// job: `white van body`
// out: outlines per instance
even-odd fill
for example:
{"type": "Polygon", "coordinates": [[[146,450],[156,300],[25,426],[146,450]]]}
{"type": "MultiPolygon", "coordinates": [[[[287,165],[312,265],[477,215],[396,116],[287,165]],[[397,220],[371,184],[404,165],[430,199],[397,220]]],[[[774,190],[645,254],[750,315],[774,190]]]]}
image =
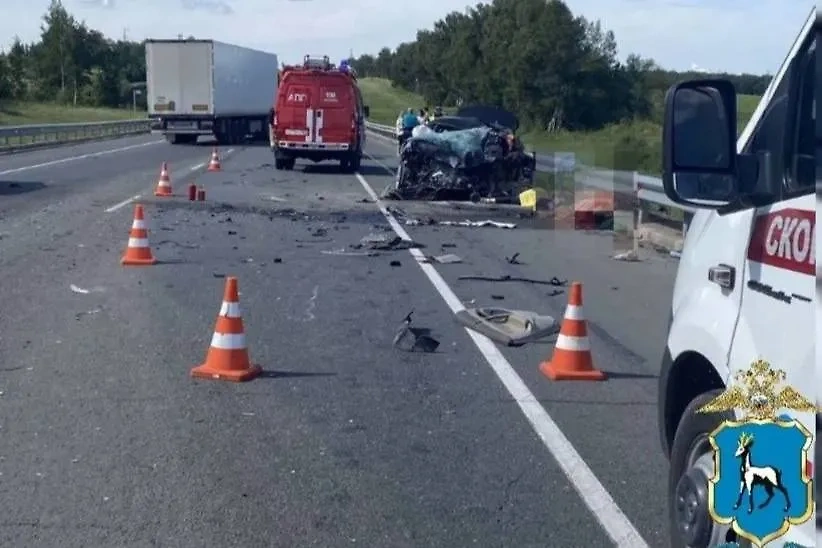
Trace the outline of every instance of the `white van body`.
{"type": "MultiPolygon", "coordinates": [[[[817,247],[822,240],[815,222],[818,198],[812,185],[798,189],[794,186],[784,199],[763,207],[751,207],[720,216],[714,209],[699,209],[690,225],[682,253],[673,294],[670,327],[660,381],[660,428],[664,449],[669,454],[685,406],[702,393],[727,386],[736,371],[747,368],[760,357],[786,372],[788,384],[819,405],[818,384],[822,374],[822,355],[814,341],[822,341],[822,324],[815,321],[821,307],[816,279],[821,271],[816,263],[817,247]],[[730,290],[708,279],[709,270],[721,265],[733,268],[736,282],[730,290]]],[[[769,111],[785,94],[791,61],[806,53],[818,35],[822,13],[816,7],[809,17],[737,142],[738,153],[752,152],[769,111]]],[[[767,545],[780,548],[790,542],[809,547],[822,544],[822,537],[814,517],[802,525],[792,527],[786,535],[767,545]]],[[[790,413],[812,432],[816,431],[816,416],[812,413],[790,413]]],[[[816,188],[820,188],[820,148],[816,142],[816,188]]]]}

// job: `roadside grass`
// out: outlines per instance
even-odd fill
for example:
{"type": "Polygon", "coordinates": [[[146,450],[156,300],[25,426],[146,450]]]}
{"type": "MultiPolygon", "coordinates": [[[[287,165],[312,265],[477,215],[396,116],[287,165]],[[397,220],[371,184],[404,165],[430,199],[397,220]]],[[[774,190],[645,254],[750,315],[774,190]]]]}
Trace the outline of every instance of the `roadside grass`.
{"type": "MultiPolygon", "coordinates": [[[[138,119],[145,119],[146,111],[123,109],[80,107],[48,103],[14,102],[0,101],[0,130],[16,126],[102,122],[138,119]]],[[[14,135],[0,138],[0,150],[22,146],[36,146],[46,144],[84,140],[90,137],[97,138],[113,137],[119,135],[117,128],[104,127],[94,129],[93,134],[75,129],[50,130],[46,133],[34,135],[14,135]]]]}
{"type": "Polygon", "coordinates": [[[12,102],[0,102],[0,126],[14,126],[34,124],[76,123],[109,121],[142,118],[146,116],[146,111],[139,111],[135,112],[129,109],[95,108],[89,107],[73,107],[65,105],[42,103],[12,102]]]}
{"type": "Polygon", "coordinates": [[[410,107],[417,110],[426,105],[422,97],[411,92],[394,87],[389,80],[380,78],[363,78],[358,81],[363,96],[364,104],[370,106],[370,115],[369,120],[379,124],[388,125],[393,125],[399,113],[410,107]]]}

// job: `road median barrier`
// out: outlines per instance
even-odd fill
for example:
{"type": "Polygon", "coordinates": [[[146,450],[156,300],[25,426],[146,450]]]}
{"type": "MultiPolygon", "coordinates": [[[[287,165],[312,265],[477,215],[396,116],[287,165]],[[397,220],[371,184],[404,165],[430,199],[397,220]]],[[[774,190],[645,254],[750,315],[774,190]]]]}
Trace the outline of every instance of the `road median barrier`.
{"type": "Polygon", "coordinates": [[[150,133],[150,121],[144,117],[139,119],[81,123],[49,124],[10,126],[0,126],[0,154],[16,152],[40,148],[44,148],[77,143],[150,133]]]}

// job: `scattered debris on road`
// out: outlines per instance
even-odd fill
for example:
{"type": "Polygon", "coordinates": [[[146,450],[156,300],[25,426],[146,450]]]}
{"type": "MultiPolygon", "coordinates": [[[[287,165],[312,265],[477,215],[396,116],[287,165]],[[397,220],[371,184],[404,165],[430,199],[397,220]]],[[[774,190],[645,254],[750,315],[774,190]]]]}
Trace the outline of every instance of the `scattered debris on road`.
{"type": "Polygon", "coordinates": [[[618,254],[612,257],[614,260],[626,262],[639,262],[640,260],[637,254],[634,250],[631,250],[618,254]]]}
{"type": "Polygon", "coordinates": [[[510,257],[506,257],[506,262],[513,265],[519,265],[523,264],[518,259],[520,253],[518,252],[514,254],[510,257]]]}
{"type": "Polygon", "coordinates": [[[375,257],[380,255],[380,253],[376,251],[349,251],[344,248],[333,250],[324,250],[320,252],[325,255],[346,256],[356,256],[371,257],[375,257]]]}
{"type": "Polygon", "coordinates": [[[374,234],[369,234],[361,239],[360,243],[351,245],[351,249],[358,249],[367,248],[372,250],[385,251],[391,251],[404,250],[414,248],[424,248],[425,246],[412,240],[407,240],[397,236],[374,234]]]}
{"type": "Polygon", "coordinates": [[[98,307],[87,311],[81,312],[75,314],[75,319],[79,321],[83,317],[87,315],[93,315],[98,313],[102,311],[102,307],[98,307]]]}
{"type": "Polygon", "coordinates": [[[427,328],[411,327],[413,311],[412,309],[403,320],[401,325],[393,340],[393,346],[398,349],[408,352],[421,352],[432,353],[436,351],[441,343],[431,336],[431,329],[427,328]]]}
{"type": "Polygon", "coordinates": [[[441,264],[454,264],[463,262],[462,258],[454,254],[443,254],[445,255],[433,256],[426,256],[425,259],[420,260],[419,262],[424,263],[428,263],[435,262],[441,264]]]}
{"type": "Polygon", "coordinates": [[[424,226],[428,225],[449,226],[465,227],[476,228],[491,227],[507,229],[512,229],[516,228],[516,224],[512,223],[505,223],[491,220],[479,221],[463,220],[465,221],[438,221],[431,219],[425,222],[418,219],[409,219],[404,223],[408,226],[424,226]]]}
{"type": "Polygon", "coordinates": [[[457,280],[474,281],[503,282],[521,282],[542,285],[550,285],[560,287],[564,287],[569,282],[566,280],[561,280],[553,276],[550,280],[541,280],[519,277],[514,277],[507,275],[497,277],[483,276],[475,276],[467,275],[465,276],[459,276],[457,280]]]}
{"type": "Polygon", "coordinates": [[[401,267],[402,265],[400,261],[396,260],[393,260],[389,263],[391,267],[401,267]]]}
{"type": "Polygon", "coordinates": [[[70,284],[70,290],[75,293],[80,294],[101,293],[105,291],[105,289],[101,287],[96,287],[89,289],[82,288],[74,284],[70,284]]]}
{"type": "Polygon", "coordinates": [[[463,309],[455,314],[457,320],[464,326],[488,337],[496,342],[509,346],[521,346],[557,334],[560,329],[560,324],[551,316],[543,316],[531,311],[513,310],[501,308],[479,307],[463,309]]]}

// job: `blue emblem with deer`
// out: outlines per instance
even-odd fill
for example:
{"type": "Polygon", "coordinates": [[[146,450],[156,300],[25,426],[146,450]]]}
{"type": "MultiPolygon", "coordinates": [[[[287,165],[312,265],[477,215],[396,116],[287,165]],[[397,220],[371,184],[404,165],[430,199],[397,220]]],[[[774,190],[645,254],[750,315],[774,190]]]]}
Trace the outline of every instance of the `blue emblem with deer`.
{"type": "Polygon", "coordinates": [[[742,420],[723,422],[710,436],[715,458],[715,473],[708,486],[709,504],[712,518],[718,523],[731,524],[737,534],[760,547],[786,534],[792,525],[804,523],[812,517],[814,507],[812,479],[807,472],[808,455],[813,445],[813,435],[804,425],[786,415],[778,415],[780,410],[816,412],[816,405],[790,387],[778,387],[785,379],[785,372],[771,369],[765,360],[756,360],[748,370],[737,373],[736,383],[714,400],[703,407],[700,412],[718,412],[734,409],[743,415],[742,420]]]}

